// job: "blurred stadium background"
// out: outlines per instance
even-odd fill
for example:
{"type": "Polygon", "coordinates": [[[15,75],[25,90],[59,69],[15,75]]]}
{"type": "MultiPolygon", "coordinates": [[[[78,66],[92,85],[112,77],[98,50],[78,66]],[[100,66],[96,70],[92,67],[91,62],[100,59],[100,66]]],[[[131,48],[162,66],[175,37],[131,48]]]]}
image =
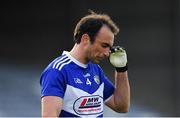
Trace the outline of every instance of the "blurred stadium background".
{"type": "MultiPolygon", "coordinates": [[[[124,46],[127,50],[129,63],[129,76],[131,88],[131,108],[128,114],[123,114],[115,113],[105,106],[105,116],[131,116],[138,117],[142,116],[146,117],[175,116],[180,116],[180,44],[180,0],[80,0],[38,1],[8,1],[0,1],[0,12],[1,16],[0,29],[0,117],[40,117],[40,93],[39,78],[42,71],[48,63],[61,54],[63,50],[70,50],[73,45],[73,31],[78,19],[88,13],[88,8],[98,13],[108,13],[121,29],[121,31],[117,37],[115,44],[124,46]]],[[[113,79],[113,68],[106,59],[101,65],[107,74],[107,76],[113,79]]]]}

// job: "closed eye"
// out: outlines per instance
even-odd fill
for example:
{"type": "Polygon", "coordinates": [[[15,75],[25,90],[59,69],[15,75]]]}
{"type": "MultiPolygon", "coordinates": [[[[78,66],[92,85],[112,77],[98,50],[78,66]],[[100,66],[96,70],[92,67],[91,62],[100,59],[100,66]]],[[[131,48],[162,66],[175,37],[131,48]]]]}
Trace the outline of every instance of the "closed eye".
{"type": "Polygon", "coordinates": [[[105,43],[104,43],[100,45],[104,48],[106,48],[110,47],[110,45],[105,43]]]}

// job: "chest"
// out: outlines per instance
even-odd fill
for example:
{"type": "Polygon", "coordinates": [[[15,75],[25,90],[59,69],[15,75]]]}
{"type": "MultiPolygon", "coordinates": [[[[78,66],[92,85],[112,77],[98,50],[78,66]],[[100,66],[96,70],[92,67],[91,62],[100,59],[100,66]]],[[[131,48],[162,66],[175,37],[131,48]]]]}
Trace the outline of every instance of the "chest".
{"type": "Polygon", "coordinates": [[[71,71],[69,71],[66,77],[67,83],[67,85],[64,97],[64,102],[63,109],[77,115],[93,115],[97,116],[103,113],[103,96],[104,84],[101,77],[100,77],[99,73],[93,70],[82,70],[82,69],[74,71],[73,67],[72,69],[71,67],[71,71]]]}
{"type": "Polygon", "coordinates": [[[87,70],[77,69],[75,70],[71,70],[71,71],[69,70],[66,78],[67,82],[67,84],[75,88],[79,89],[88,93],[91,94],[97,91],[100,86],[102,82],[102,78],[101,80],[99,73],[94,70],[87,70]]]}

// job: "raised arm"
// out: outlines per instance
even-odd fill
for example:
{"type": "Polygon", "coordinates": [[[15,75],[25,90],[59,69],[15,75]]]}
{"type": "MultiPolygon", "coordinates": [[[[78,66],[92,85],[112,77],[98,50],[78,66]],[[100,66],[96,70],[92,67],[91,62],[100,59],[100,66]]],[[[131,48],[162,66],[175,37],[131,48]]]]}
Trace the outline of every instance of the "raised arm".
{"type": "Polygon", "coordinates": [[[127,66],[127,57],[126,52],[122,47],[116,46],[111,49],[110,60],[111,64],[116,68],[115,75],[115,90],[113,95],[106,103],[106,105],[110,107],[112,109],[117,112],[128,112],[130,105],[130,89],[128,77],[127,66]]]}

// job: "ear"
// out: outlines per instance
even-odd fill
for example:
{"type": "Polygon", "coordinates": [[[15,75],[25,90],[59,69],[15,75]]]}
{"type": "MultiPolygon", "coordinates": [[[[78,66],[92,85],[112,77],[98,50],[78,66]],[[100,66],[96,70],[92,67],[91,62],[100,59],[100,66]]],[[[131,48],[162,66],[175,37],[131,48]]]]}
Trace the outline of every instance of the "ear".
{"type": "Polygon", "coordinates": [[[90,38],[88,34],[83,34],[81,38],[81,42],[86,45],[90,43],[90,38]]]}

